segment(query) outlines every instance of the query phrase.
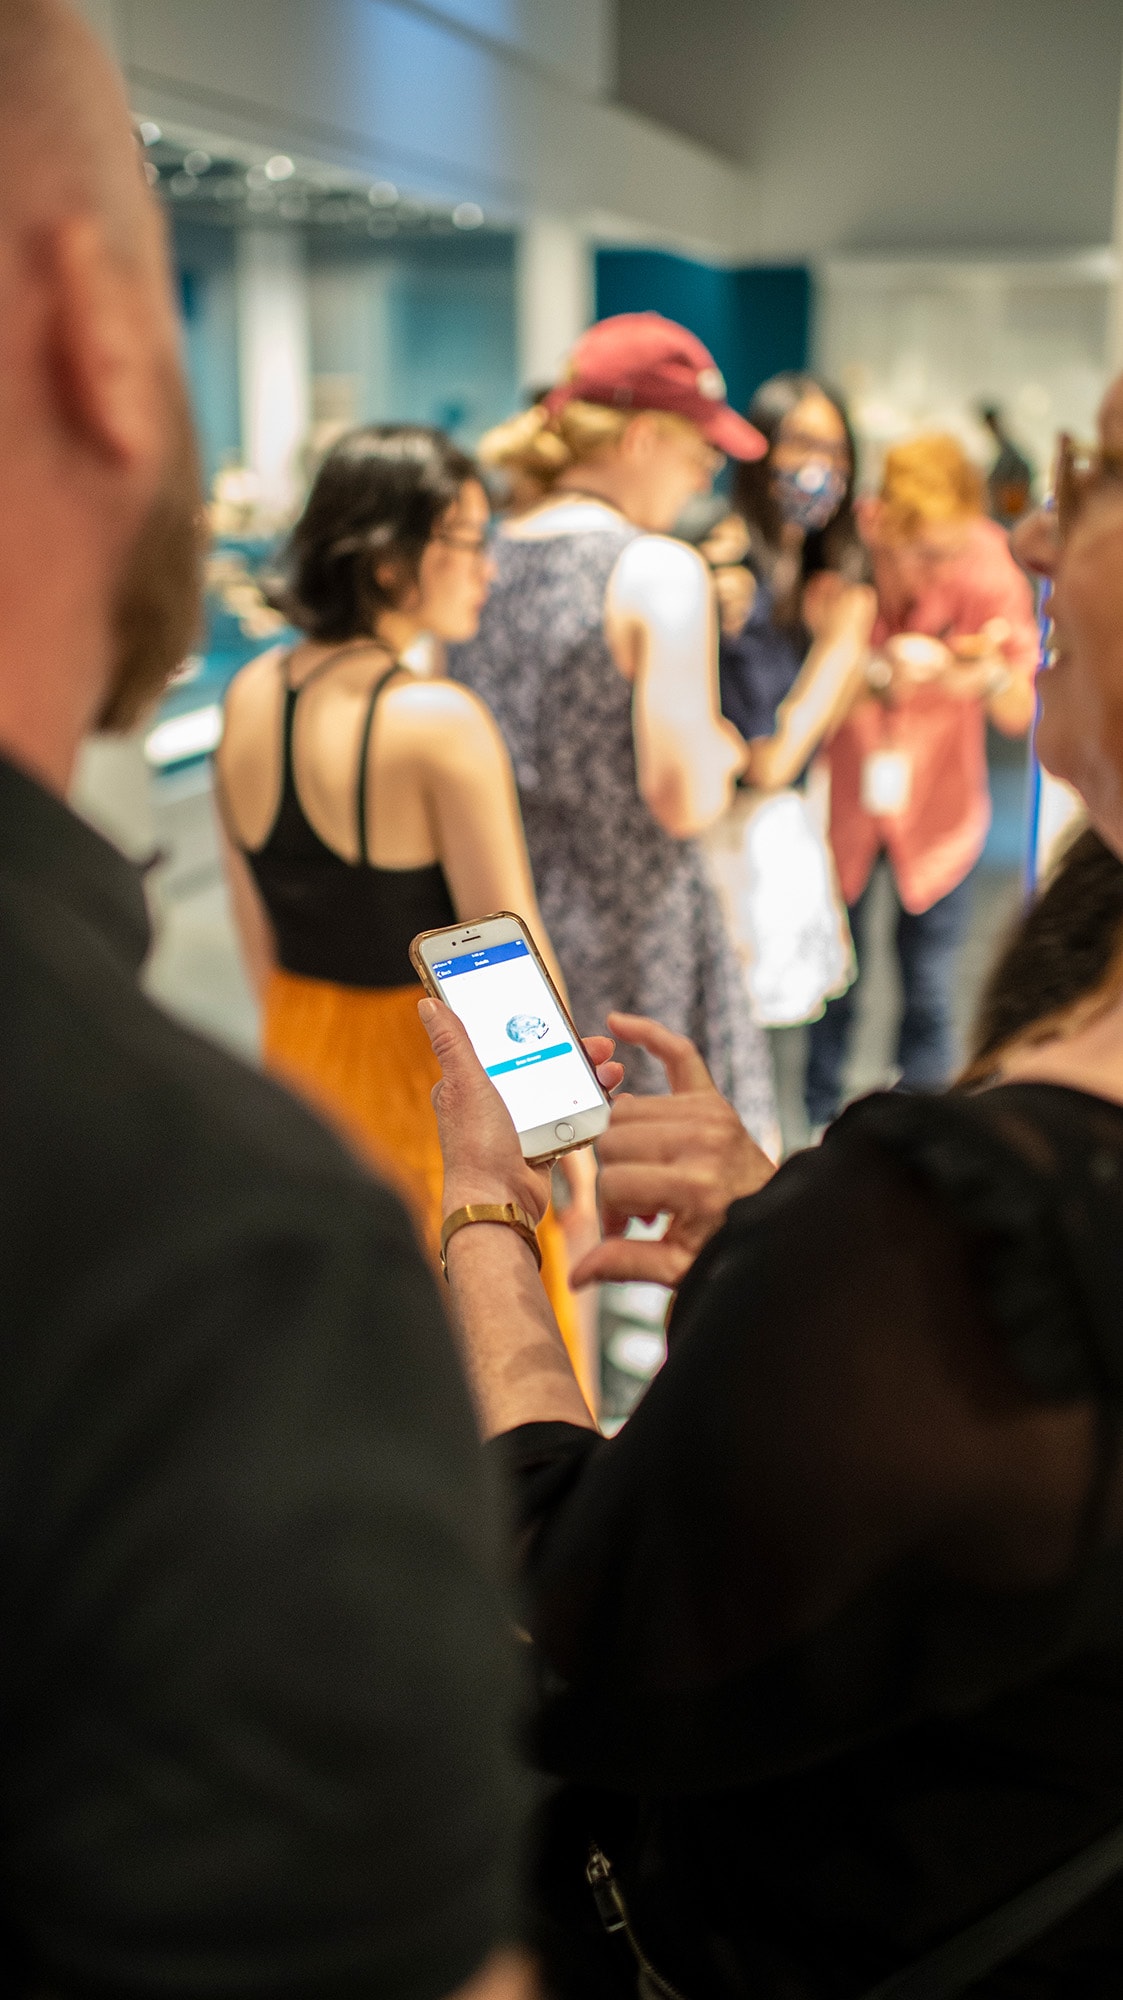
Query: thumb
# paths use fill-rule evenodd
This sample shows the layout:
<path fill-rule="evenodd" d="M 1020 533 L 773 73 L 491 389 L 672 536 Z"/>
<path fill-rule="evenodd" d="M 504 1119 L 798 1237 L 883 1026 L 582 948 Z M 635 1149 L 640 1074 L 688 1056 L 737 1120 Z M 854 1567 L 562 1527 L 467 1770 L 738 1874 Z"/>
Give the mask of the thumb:
<path fill-rule="evenodd" d="M 452 1082 L 469 1081 L 476 1075 L 483 1075 L 482 1067 L 462 1023 L 448 1006 L 426 996 L 418 1002 L 418 1013 L 446 1080 Z"/>

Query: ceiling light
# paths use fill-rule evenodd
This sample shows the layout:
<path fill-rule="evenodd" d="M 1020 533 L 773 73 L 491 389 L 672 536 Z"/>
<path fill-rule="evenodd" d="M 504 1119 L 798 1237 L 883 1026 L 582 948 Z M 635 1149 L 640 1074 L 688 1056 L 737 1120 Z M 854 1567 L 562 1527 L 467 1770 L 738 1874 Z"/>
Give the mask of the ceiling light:
<path fill-rule="evenodd" d="M 158 142 L 162 136 L 162 128 L 154 121 L 148 119 L 140 121 L 139 132 L 145 146 L 151 146 Z"/>
<path fill-rule="evenodd" d="M 185 172 L 197 176 L 206 172 L 211 164 L 211 156 L 205 150 L 197 148 L 187 152 L 183 163 Z"/>
<path fill-rule="evenodd" d="M 391 182 L 384 180 L 380 180 L 371 185 L 368 191 L 368 200 L 373 207 L 387 207 L 396 204 L 399 198 L 398 188 Z"/>
<path fill-rule="evenodd" d="M 292 177 L 295 172 L 295 166 L 293 160 L 287 155 L 278 154 L 271 157 L 265 164 L 264 173 L 270 182 L 277 182 L 286 180 Z"/>
<path fill-rule="evenodd" d="M 143 162 L 145 177 L 150 188 L 158 185 L 160 179 L 159 170 L 153 161 L 147 160 Z"/>
<path fill-rule="evenodd" d="M 483 209 L 476 202 L 466 201 L 458 204 L 452 211 L 452 222 L 458 229 L 474 229 L 481 226 L 485 219 Z"/>

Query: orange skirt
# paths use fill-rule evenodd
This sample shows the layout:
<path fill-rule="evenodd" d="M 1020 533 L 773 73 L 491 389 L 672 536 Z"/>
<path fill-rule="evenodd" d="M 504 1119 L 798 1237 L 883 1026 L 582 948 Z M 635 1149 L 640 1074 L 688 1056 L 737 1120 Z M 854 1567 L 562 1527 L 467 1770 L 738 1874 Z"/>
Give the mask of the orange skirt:
<path fill-rule="evenodd" d="M 439 1247 L 443 1169 L 431 1092 L 441 1073 L 416 1009 L 421 987 L 374 989 L 348 987 L 275 970 L 271 976 L 263 1007 L 263 1055 L 266 1067 L 313 1105 L 403 1196 L 434 1259 Z M 543 1280 L 583 1393 L 589 1398 L 574 1297 L 567 1283 L 564 1236 L 552 1208 L 539 1230 Z"/>

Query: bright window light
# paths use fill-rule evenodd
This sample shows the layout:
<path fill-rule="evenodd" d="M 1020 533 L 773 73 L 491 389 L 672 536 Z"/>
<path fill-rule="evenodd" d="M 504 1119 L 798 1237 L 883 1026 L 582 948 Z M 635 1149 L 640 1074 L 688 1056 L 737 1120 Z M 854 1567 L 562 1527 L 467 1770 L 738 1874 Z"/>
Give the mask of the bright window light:
<path fill-rule="evenodd" d="M 212 752 L 221 740 L 223 725 L 223 711 L 219 704 L 210 705 L 172 717 L 157 725 L 148 735 L 145 742 L 145 758 L 153 768 L 160 769 Z"/>

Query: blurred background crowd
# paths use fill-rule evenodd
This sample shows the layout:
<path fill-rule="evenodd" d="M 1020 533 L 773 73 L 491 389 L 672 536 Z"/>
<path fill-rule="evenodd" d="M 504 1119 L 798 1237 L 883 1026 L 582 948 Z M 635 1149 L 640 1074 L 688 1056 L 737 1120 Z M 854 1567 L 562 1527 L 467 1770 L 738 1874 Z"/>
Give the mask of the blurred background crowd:
<path fill-rule="evenodd" d="M 924 13 L 864 0 L 840 23 L 821 0 L 738 8 L 707 0 L 684 22 L 669 0 L 435 0 L 435 4 L 174 6 L 173 0 L 89 0 L 87 11 L 123 63 L 151 181 L 167 212 L 213 531 L 206 630 L 154 717 L 127 743 L 90 746 L 79 786 L 90 813 L 152 867 L 161 930 L 149 983 L 174 1012 L 246 1053 L 261 1049 L 263 987 L 240 954 L 214 802 L 213 764 L 230 683 L 263 650 L 309 636 L 276 583 L 312 481 L 337 442 L 362 425 L 426 425 L 480 461 L 499 576 L 480 632 L 418 628 L 409 638 L 413 671 L 464 680 L 492 709 L 514 770 L 539 898 L 583 1030 L 598 1026 L 549 873 L 556 829 L 537 825 L 516 699 L 495 671 L 512 622 L 500 540 L 566 490 L 698 551 L 711 574 L 713 635 L 697 645 L 719 653 L 721 723 L 747 748 L 685 824 L 652 808 L 668 839 L 699 837 L 736 972 L 745 1025 L 726 1083 L 760 1136 L 776 1150 L 804 1143 L 853 1095 L 887 1080 L 934 1086 L 955 1072 L 984 963 L 1070 803 L 1030 767 L 1037 604 L 1003 537 L 1047 488 L 1056 431 L 1086 436 L 1120 349 L 1118 147 L 1122 24 L 1113 0 L 976 9 L 954 0 Z M 574 377 L 573 349 L 585 328 L 654 312 L 701 343 L 697 357 L 760 436 L 760 457 L 717 453 L 660 513 L 587 475 L 614 440 L 569 436 L 548 392 Z M 606 1286 L 599 1329 L 583 1336 L 611 1415 L 622 1412 L 661 1356 L 662 1297 Z M 610 403 L 636 358 L 624 341 L 592 403 Z M 545 673 L 543 627 L 523 634 L 522 672 Z M 554 462 L 533 441 L 540 426 L 566 443 Z M 614 799 L 635 782 L 631 767 L 601 780 Z M 718 752 L 696 738 L 692 783 Z M 647 407 L 630 385 L 618 406 Z"/>

